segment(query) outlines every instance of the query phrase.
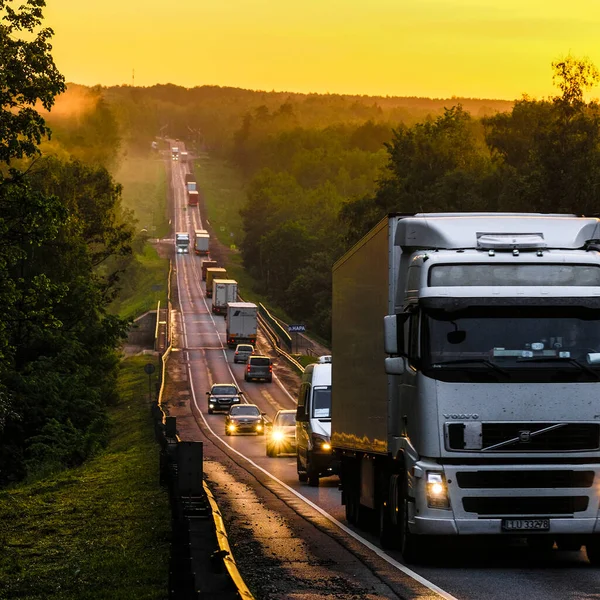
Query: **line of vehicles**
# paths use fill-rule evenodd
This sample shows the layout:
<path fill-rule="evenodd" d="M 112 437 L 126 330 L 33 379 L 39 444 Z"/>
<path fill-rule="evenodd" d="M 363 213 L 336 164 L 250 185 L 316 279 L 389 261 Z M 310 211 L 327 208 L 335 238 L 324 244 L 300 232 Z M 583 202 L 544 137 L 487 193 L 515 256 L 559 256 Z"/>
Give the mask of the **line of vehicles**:
<path fill-rule="evenodd" d="M 400 549 L 406 562 L 420 562 L 441 536 L 448 541 L 460 537 L 524 537 L 534 549 L 578 550 L 585 545 L 590 563 L 600 565 L 600 230 L 600 220 L 572 215 L 492 213 L 426 213 L 410 215 L 388 215 L 333 266 L 332 354 L 305 368 L 295 411 L 278 413 L 271 425 L 260 412 L 253 415 L 255 433 L 267 434 L 266 452 L 269 457 L 291 449 L 296 452 L 298 480 L 317 486 L 320 478 L 338 473 L 347 522 L 361 527 L 376 521 L 383 547 Z M 237 350 L 233 361 L 253 366 L 247 345 L 255 346 L 257 305 L 227 300 L 218 302 L 227 318 L 227 345 Z M 215 265 L 201 269 L 214 298 L 223 297 L 228 279 Z M 229 434 L 242 431 L 235 418 L 226 422 Z"/>

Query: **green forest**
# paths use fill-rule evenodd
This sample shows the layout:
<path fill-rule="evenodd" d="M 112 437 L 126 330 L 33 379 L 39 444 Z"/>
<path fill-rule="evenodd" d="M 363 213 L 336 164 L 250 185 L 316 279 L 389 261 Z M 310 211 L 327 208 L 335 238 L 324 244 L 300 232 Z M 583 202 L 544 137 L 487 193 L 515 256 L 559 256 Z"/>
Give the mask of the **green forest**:
<path fill-rule="evenodd" d="M 133 298 L 134 290 L 161 277 L 149 238 L 168 235 L 164 165 L 150 149 L 157 138 L 182 138 L 195 156 L 199 186 L 208 185 L 207 156 L 228 167 L 244 193 L 235 215 L 237 251 L 254 290 L 286 314 L 326 340 L 330 337 L 331 267 L 336 260 L 386 214 L 446 211 L 499 211 L 595 213 L 600 181 L 600 106 L 585 96 L 599 81 L 599 73 L 591 62 L 568 56 L 552 63 L 557 96 L 544 99 L 522 98 L 512 102 L 464 98 L 436 99 L 304 94 L 255 91 L 206 85 L 190 89 L 174 86 L 89 88 L 65 82 L 52 60 L 50 39 L 35 1 L 4 15 L 7 35 L 3 37 L 0 142 L 0 235 L 0 288 L 4 309 L 0 325 L 0 485 L 81 463 L 104 447 L 109 432 L 105 408 L 116 402 L 120 348 L 132 317 L 153 306 L 157 295 L 147 288 L 143 300 Z M 137 192 L 124 195 L 122 182 L 128 190 L 134 181 Z M 227 190 L 227 181 L 211 185 Z"/>

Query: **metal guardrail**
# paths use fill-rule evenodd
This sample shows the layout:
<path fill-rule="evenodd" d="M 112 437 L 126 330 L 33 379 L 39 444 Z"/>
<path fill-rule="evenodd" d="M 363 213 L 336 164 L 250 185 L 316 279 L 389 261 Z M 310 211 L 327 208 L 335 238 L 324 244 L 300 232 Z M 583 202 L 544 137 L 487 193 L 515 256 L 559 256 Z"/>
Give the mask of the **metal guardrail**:
<path fill-rule="evenodd" d="M 223 562 L 232 580 L 236 587 L 240 598 L 248 600 L 254 600 L 253 596 L 241 577 L 232 554 L 222 516 L 213 494 L 204 481 L 204 489 L 212 510 L 212 513 L 215 524 L 216 536 L 220 550 L 223 554 Z"/>
<path fill-rule="evenodd" d="M 292 339 L 288 331 L 281 325 L 279 321 L 274 318 L 265 306 L 261 303 L 258 304 L 260 314 L 270 325 L 275 334 L 279 337 L 287 347 L 290 352 L 292 349 Z"/>
<path fill-rule="evenodd" d="M 177 476 L 178 466 L 177 462 L 178 448 L 182 441 L 176 431 L 176 422 L 174 417 L 167 417 L 162 405 L 164 400 L 166 363 L 172 351 L 171 324 L 171 287 L 172 261 L 169 270 L 168 299 L 169 313 L 167 317 L 168 346 L 161 358 L 161 368 L 160 372 L 161 382 L 155 407 L 157 420 L 161 423 L 156 427 L 157 437 L 161 445 L 161 481 L 165 481 L 168 485 L 172 496 L 177 494 L 176 486 L 174 480 Z M 253 596 L 247 587 L 238 569 L 229 544 L 226 530 L 221 513 L 214 497 L 204 479 L 202 485 L 210 507 L 220 554 L 238 596 L 245 600 L 254 600 Z M 173 506 L 173 514 L 180 516 L 185 513 L 185 499 L 189 510 L 190 498 L 184 499 L 184 509 L 181 508 L 182 498 L 175 498 Z M 186 582 L 188 591 L 191 597 L 196 597 L 196 590 L 191 591 L 190 588 L 195 587 L 194 575 L 188 573 Z M 187 563 L 188 558 L 184 557 Z"/>
<path fill-rule="evenodd" d="M 276 351 L 278 355 L 282 356 L 303 374 L 305 368 L 289 354 L 279 347 L 279 339 L 276 333 L 271 328 L 269 324 L 260 314 L 258 320 L 260 326 L 271 344 L 272 348 Z"/>

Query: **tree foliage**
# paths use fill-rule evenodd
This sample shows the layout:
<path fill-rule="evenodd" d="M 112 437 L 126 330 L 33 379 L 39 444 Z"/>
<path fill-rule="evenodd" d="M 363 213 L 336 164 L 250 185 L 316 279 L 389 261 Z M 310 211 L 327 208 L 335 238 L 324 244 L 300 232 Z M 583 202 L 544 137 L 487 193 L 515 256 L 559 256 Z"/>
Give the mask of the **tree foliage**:
<path fill-rule="evenodd" d="M 22 159 L 39 154 L 39 144 L 50 132 L 42 115 L 35 110 L 38 103 L 49 111 L 57 94 L 65 89 L 63 79 L 54 66 L 50 52 L 51 29 L 41 29 L 43 0 L 28 0 L 16 10 L 10 1 L 0 1 L 1 62 L 0 160 L 8 165 L 0 181 L 0 301 L 4 309 L 0 327 L 0 483 L 16 479 L 49 463 L 54 467 L 78 464 L 102 445 L 108 430 L 104 407 L 115 400 L 115 381 L 118 364 L 117 347 L 124 334 L 126 323 L 105 311 L 118 286 L 119 270 L 116 261 L 130 251 L 131 230 L 120 204 L 120 189 L 103 166 L 46 158 L 27 164 Z M 95 131 L 104 132 L 102 124 Z"/>

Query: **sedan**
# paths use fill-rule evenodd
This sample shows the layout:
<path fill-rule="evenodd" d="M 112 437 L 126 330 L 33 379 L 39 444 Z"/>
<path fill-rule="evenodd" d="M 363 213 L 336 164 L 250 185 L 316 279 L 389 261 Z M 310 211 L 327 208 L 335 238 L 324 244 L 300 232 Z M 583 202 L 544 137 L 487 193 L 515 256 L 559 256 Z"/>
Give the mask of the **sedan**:
<path fill-rule="evenodd" d="M 251 404 L 241 404 L 231 407 L 225 419 L 225 434 L 229 436 L 240 433 L 255 433 L 258 435 L 264 435 L 265 427 L 264 413 L 261 413 L 257 405 Z"/>
<path fill-rule="evenodd" d="M 270 457 L 275 457 L 282 453 L 296 452 L 296 439 L 295 435 L 296 425 L 296 410 L 279 410 L 276 415 L 273 421 L 272 427 L 267 429 L 266 455 Z"/>

